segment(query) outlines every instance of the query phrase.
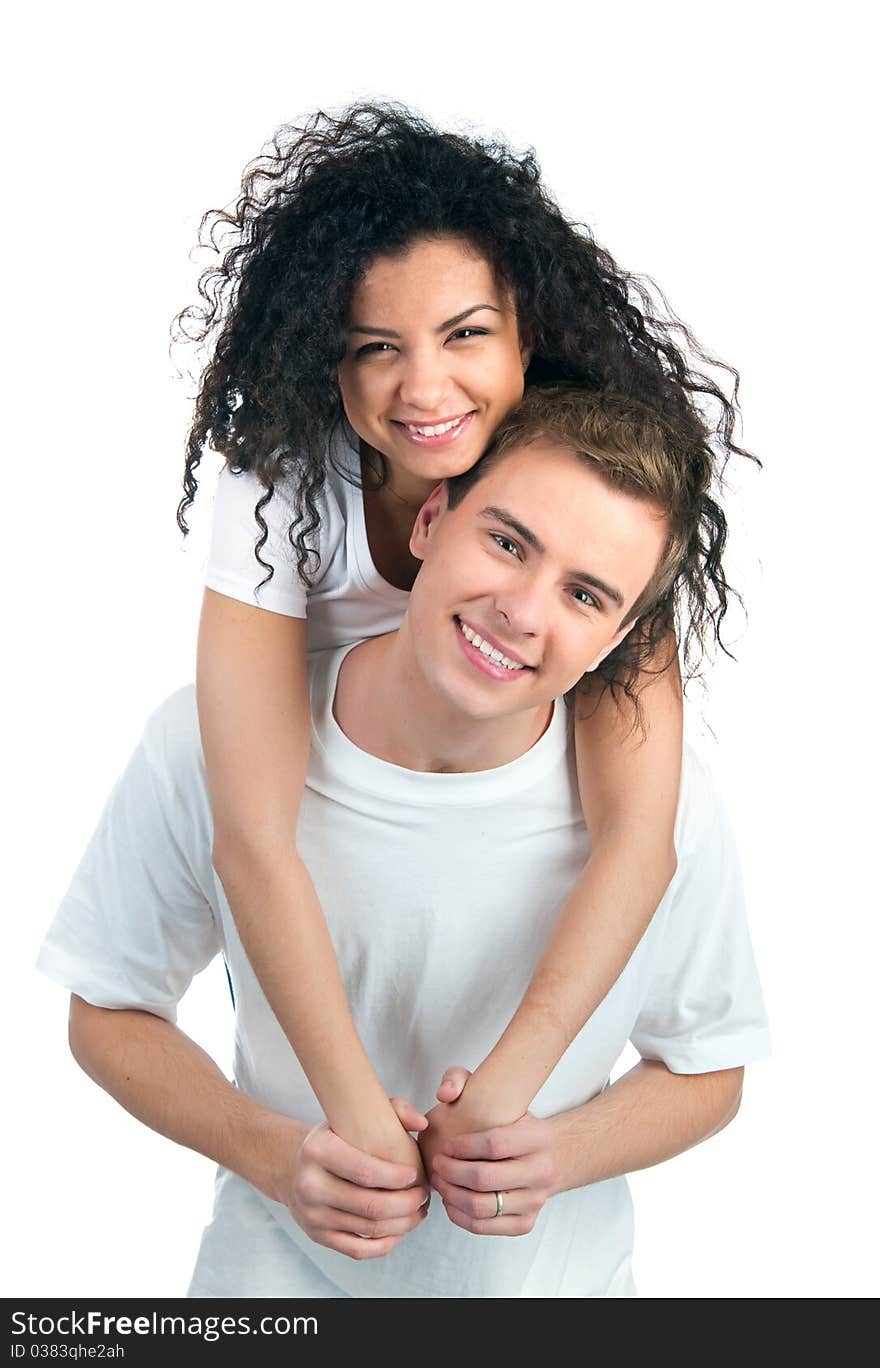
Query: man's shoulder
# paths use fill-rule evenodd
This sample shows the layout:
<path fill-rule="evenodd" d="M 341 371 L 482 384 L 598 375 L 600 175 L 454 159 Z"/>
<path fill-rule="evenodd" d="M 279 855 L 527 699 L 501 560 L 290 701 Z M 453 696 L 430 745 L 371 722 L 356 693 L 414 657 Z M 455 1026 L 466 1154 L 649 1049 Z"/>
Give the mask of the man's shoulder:
<path fill-rule="evenodd" d="M 683 749 L 680 791 L 675 828 L 675 843 L 679 862 L 698 853 L 709 835 L 715 832 L 724 813 L 724 803 L 714 774 L 706 758 L 686 742 Z"/>
<path fill-rule="evenodd" d="M 204 765 L 194 684 L 190 684 L 177 690 L 161 703 L 146 721 L 142 735 L 141 746 L 150 768 L 159 779 L 172 782 L 176 788 L 189 779 L 200 784 L 204 771 Z"/>

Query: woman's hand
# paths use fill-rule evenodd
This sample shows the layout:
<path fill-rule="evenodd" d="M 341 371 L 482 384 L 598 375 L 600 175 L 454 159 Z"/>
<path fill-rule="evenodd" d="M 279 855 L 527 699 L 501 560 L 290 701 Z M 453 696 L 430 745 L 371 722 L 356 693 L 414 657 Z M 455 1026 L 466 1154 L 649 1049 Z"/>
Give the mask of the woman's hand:
<path fill-rule="evenodd" d="M 427 1214 L 430 1191 L 423 1178 L 417 1147 L 407 1134 L 415 1152 L 415 1162 L 399 1164 L 374 1157 L 346 1143 L 331 1130 L 326 1120 L 307 1133 L 293 1156 L 292 1171 L 284 1199 L 294 1219 L 314 1242 L 358 1260 L 376 1258 L 388 1254 Z M 393 1098 L 392 1103 L 405 1135 L 407 1131 L 423 1131 L 429 1122 L 404 1099 Z"/>
<path fill-rule="evenodd" d="M 355 1123 L 350 1125 L 345 1137 L 349 1144 L 357 1150 L 396 1165 L 416 1168 L 419 1180 L 425 1180 L 422 1158 L 418 1145 L 409 1130 L 421 1131 L 427 1126 L 427 1119 L 415 1111 L 409 1103 L 402 1099 L 391 1099 L 390 1104 L 385 1106 L 380 1116 L 366 1109 L 362 1110 Z M 414 1118 L 416 1125 L 401 1124 L 400 1111 L 402 1105 L 408 1118 Z"/>
<path fill-rule="evenodd" d="M 460 1135 L 484 1130 L 491 1124 L 493 1118 L 480 1109 L 472 1107 L 465 1092 L 465 1084 L 471 1076 L 469 1071 L 461 1067 L 454 1067 L 447 1071 L 437 1091 L 438 1104 L 427 1113 L 428 1127 L 420 1133 L 418 1142 L 425 1173 L 430 1182 L 434 1157 L 443 1152 L 447 1143 Z"/>
<path fill-rule="evenodd" d="M 429 1128 L 419 1139 L 431 1185 L 439 1192 L 450 1221 L 471 1233 L 481 1235 L 520 1235 L 530 1232 L 547 1198 L 558 1190 L 558 1175 L 553 1143 L 554 1133 L 550 1123 L 528 1113 L 511 1124 L 463 1133 L 457 1112 L 458 1098 L 465 1102 L 468 1071 L 462 1068 L 448 1069 L 437 1093 L 439 1105 L 428 1112 Z M 502 1193 L 503 1211 L 497 1215 L 498 1193 Z"/>
<path fill-rule="evenodd" d="M 426 1174 L 430 1180 L 433 1157 L 444 1150 L 447 1141 L 462 1134 L 471 1134 L 497 1128 L 519 1119 L 519 1114 L 511 1114 L 508 1105 L 480 1086 L 480 1076 L 460 1066 L 455 1066 L 446 1071 L 436 1094 L 439 1104 L 428 1112 L 429 1128 L 420 1134 L 419 1143 Z"/>

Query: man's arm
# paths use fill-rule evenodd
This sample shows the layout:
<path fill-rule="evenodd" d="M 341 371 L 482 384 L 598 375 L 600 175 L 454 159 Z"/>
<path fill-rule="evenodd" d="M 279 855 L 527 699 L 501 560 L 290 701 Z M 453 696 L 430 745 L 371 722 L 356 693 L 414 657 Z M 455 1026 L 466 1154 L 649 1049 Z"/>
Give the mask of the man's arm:
<path fill-rule="evenodd" d="M 516 1235 L 529 1232 L 546 1200 L 555 1194 L 658 1164 L 700 1143 L 726 1126 L 739 1109 L 744 1069 L 738 1068 L 693 1075 L 674 1074 L 658 1061 L 643 1060 L 617 1082 L 584 1105 L 543 1120 L 527 1114 L 516 1123 L 473 1134 L 444 1137 L 443 1131 L 455 1106 L 442 1103 L 428 1113 L 430 1127 L 421 1142 L 436 1187 L 453 1222 L 476 1234 Z M 449 1070 L 438 1094 L 447 1099 L 460 1092 L 467 1074 L 462 1069 Z M 504 1192 L 504 1214 L 496 1215 L 496 1192 Z"/>
<path fill-rule="evenodd" d="M 556 1191 L 563 1191 L 653 1166 L 679 1154 L 716 1134 L 734 1118 L 740 1106 L 744 1071 L 742 1067 L 700 1074 L 676 1074 L 659 1061 L 644 1060 L 584 1106 L 551 1118 L 558 1175 Z"/>
<path fill-rule="evenodd" d="M 200 1153 L 239 1175 L 273 1200 L 283 1203 L 312 1240 L 358 1259 L 382 1256 L 422 1220 L 428 1189 L 415 1183 L 416 1169 L 376 1159 L 346 1144 L 325 1125 L 312 1128 L 263 1106 L 230 1083 L 212 1059 L 175 1025 L 146 1011 L 97 1008 L 74 994 L 71 998 L 69 1037 L 72 1054 L 85 1072 L 139 1120 L 162 1135 Z M 427 1121 L 401 1100 L 391 1100 L 407 1129 L 422 1129 Z"/>

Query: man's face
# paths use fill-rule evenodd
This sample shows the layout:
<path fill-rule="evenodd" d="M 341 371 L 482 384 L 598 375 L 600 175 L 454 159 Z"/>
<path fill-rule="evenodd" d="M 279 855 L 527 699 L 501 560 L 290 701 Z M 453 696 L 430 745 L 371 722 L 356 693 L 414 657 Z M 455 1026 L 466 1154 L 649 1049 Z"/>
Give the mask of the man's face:
<path fill-rule="evenodd" d="M 511 451 L 496 462 L 453 510 L 446 506 L 446 484 L 437 487 L 419 514 L 410 547 L 423 563 L 412 591 L 408 621 L 417 661 L 431 688 L 469 718 L 489 718 L 538 707 L 562 695 L 598 664 L 627 634 L 621 623 L 654 574 L 666 544 L 668 526 L 661 509 L 610 487 L 598 473 L 564 448 L 541 442 Z"/>

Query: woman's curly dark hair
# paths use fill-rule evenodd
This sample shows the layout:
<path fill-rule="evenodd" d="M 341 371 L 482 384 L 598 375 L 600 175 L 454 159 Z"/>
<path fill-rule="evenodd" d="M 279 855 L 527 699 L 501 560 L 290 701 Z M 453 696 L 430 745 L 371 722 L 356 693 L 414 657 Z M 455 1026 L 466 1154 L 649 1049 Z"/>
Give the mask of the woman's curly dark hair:
<path fill-rule="evenodd" d="M 199 278 L 200 303 L 183 310 L 176 320 L 176 337 L 209 347 L 188 439 L 179 521 L 182 531 L 197 488 L 196 472 L 208 443 L 234 468 L 254 470 L 266 490 L 254 510 L 261 532 L 256 557 L 271 579 L 272 569 L 259 555 L 267 535 L 262 513 L 279 479 L 295 473 L 296 518 L 288 532 L 300 573 L 309 583 L 316 554 L 309 546 L 319 521 L 316 500 L 324 484 L 329 437 L 344 417 L 336 371 L 346 349 L 345 327 L 352 291 L 374 258 L 427 236 L 457 236 L 475 245 L 514 297 L 521 335 L 533 348 L 525 385 L 566 383 L 631 395 L 673 424 L 721 470 L 732 453 L 747 455 L 735 443 L 738 373 L 704 353 L 661 298 L 663 313 L 657 312 L 648 283 L 621 271 L 585 226 L 568 221 L 543 186 L 533 151 L 518 155 L 501 143 L 441 131 L 397 104 L 361 103 L 335 117 L 319 111 L 303 127 L 285 126 L 244 173 L 240 197 L 232 211 L 211 210 L 202 220 L 200 240 L 222 257 Z M 720 510 L 710 552 L 719 562 L 727 528 Z M 730 398 L 710 374 L 715 368 L 727 373 Z M 727 602 L 723 594 L 714 622 L 716 640 Z"/>

